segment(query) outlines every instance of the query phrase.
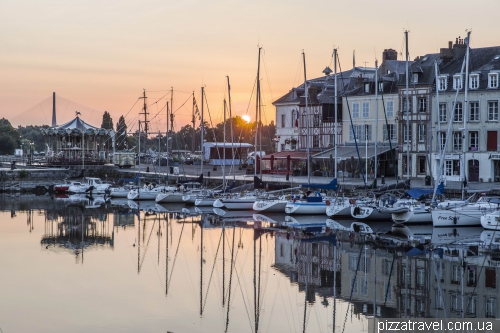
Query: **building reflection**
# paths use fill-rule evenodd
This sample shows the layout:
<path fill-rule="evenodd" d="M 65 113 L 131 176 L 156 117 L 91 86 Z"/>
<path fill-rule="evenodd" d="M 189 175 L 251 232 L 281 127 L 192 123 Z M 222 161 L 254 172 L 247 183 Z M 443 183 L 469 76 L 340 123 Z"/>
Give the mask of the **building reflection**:
<path fill-rule="evenodd" d="M 433 228 L 429 225 L 427 233 L 433 237 L 424 244 L 410 240 L 398 243 L 381 241 L 372 235 L 357 234 L 351 231 L 331 231 L 321 237 L 306 235 L 302 232 L 290 230 L 276 232 L 274 268 L 289 278 L 291 284 L 296 284 L 299 290 L 306 293 L 305 298 L 308 303 L 315 303 L 318 296 L 326 307 L 331 298 L 347 301 L 351 307 L 351 314 L 361 314 L 386 318 L 411 317 L 434 318 L 498 318 L 500 314 L 498 310 L 498 302 L 500 295 L 497 286 L 497 273 L 500 266 L 500 234 L 480 228 Z M 324 236 L 336 236 L 336 247 L 330 238 Z"/>
<path fill-rule="evenodd" d="M 72 253 L 75 257 L 76 262 L 83 263 L 84 251 L 99 249 L 113 248 L 114 244 L 114 229 L 108 218 L 108 212 L 104 207 L 88 208 L 84 205 L 74 204 L 69 204 L 61 209 L 50 209 L 45 211 L 44 232 L 41 241 L 42 246 L 51 251 Z"/>

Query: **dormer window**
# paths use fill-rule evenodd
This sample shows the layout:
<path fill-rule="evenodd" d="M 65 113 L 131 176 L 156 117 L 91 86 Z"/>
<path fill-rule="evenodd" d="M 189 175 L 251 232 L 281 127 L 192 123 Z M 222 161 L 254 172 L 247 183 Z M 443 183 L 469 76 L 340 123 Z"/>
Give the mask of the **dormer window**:
<path fill-rule="evenodd" d="M 478 89 L 479 87 L 479 74 L 470 74 L 469 79 L 469 89 Z"/>
<path fill-rule="evenodd" d="M 363 86 L 365 87 L 364 89 L 365 93 L 369 93 L 370 91 L 370 85 L 371 84 L 367 83 Z"/>
<path fill-rule="evenodd" d="M 462 75 L 454 75 L 453 78 L 453 89 L 456 90 L 461 90 L 462 88 Z"/>
<path fill-rule="evenodd" d="M 498 88 L 498 73 L 489 73 L 488 76 L 488 88 Z"/>
<path fill-rule="evenodd" d="M 438 90 L 441 91 L 445 91 L 447 88 L 447 77 L 445 76 L 440 76 L 438 79 Z"/>
<path fill-rule="evenodd" d="M 412 77 L 412 83 L 418 83 L 418 73 L 414 73 Z"/>

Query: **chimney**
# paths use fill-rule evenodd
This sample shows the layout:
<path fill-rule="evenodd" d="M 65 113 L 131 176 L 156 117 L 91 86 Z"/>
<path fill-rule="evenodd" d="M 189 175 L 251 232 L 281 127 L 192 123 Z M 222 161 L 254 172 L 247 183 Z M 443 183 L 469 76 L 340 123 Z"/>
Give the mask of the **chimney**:
<path fill-rule="evenodd" d="M 52 123 L 52 127 L 53 127 L 57 126 L 56 115 L 56 94 L 57 93 L 53 92 L 53 106 Z"/>
<path fill-rule="evenodd" d="M 464 40 L 460 38 L 460 36 L 456 39 L 456 43 L 453 46 L 453 59 L 456 59 L 464 55 L 466 51 L 467 46 L 466 45 L 464 42 Z"/>
<path fill-rule="evenodd" d="M 382 56 L 382 62 L 380 67 L 380 71 L 381 75 L 383 75 L 387 74 L 386 71 L 386 60 L 397 60 L 397 51 L 396 51 L 393 49 L 384 49 Z"/>
<path fill-rule="evenodd" d="M 445 64 L 452 60 L 453 58 L 453 52 L 452 45 L 452 41 L 449 41 L 448 48 L 441 48 L 440 51 L 440 58 L 443 62 Z"/>

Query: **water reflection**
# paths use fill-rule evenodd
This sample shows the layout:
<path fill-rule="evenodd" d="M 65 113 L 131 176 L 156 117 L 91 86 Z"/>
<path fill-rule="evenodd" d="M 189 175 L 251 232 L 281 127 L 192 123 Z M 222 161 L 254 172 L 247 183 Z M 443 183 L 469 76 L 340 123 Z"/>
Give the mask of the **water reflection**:
<path fill-rule="evenodd" d="M 126 200 L 115 200 L 101 203 L 93 197 L 7 199 L 1 204 L 15 222 L 27 217 L 28 235 L 38 232 L 42 253 L 68 253 L 75 257 L 81 267 L 106 282 L 107 274 L 112 274 L 112 283 L 120 285 L 120 290 L 140 290 L 134 294 L 134 300 L 144 305 L 144 314 L 155 318 L 141 328 L 130 323 L 129 331 L 167 329 L 174 332 L 254 332 L 265 331 L 338 332 L 366 330 L 366 319 L 373 317 L 443 317 L 447 318 L 498 317 L 497 269 L 500 265 L 500 236 L 493 230 L 478 228 L 433 228 L 429 226 L 406 226 L 380 222 L 366 224 L 349 220 L 332 220 L 325 217 L 291 217 L 280 214 L 255 214 L 251 212 L 224 211 L 172 205 L 161 205 L 151 202 L 131 203 Z M 118 309 L 122 305 L 116 292 L 110 292 L 108 281 L 100 292 L 108 295 L 109 302 Z M 52 262 L 41 257 L 50 270 L 60 270 L 57 264 L 64 265 L 63 258 Z M 101 260 L 114 271 L 105 273 L 93 268 Z M 9 244 L 13 252 L 24 253 L 22 242 Z M 94 331 L 110 331 L 111 323 L 101 322 Z M 133 317 L 137 308 L 122 306 L 126 316 Z M 0 228 L 0 234 L 7 230 L 5 222 Z M 14 270 L 11 274 L 25 274 Z M 83 290 L 79 297 L 86 298 Z"/>

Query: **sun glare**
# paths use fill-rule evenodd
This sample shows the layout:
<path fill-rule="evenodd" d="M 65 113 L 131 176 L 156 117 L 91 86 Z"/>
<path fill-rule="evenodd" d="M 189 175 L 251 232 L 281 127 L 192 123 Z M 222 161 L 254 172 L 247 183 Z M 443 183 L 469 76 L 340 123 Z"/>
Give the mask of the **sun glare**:
<path fill-rule="evenodd" d="M 241 117 L 245 122 L 249 123 L 251 119 L 249 115 L 244 115 Z"/>

